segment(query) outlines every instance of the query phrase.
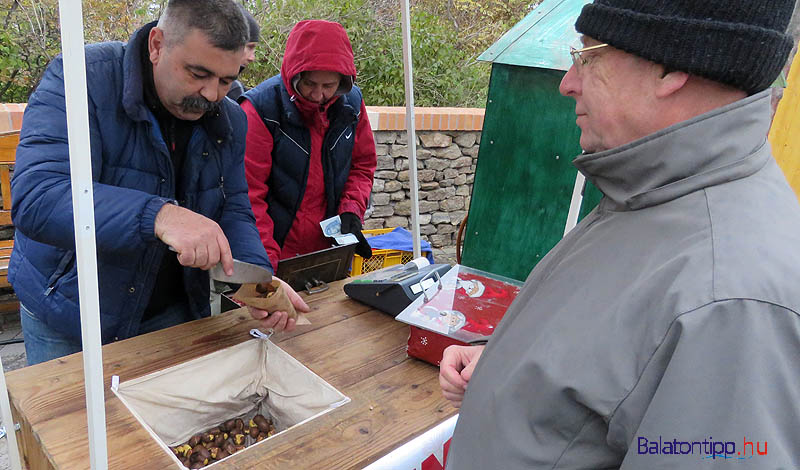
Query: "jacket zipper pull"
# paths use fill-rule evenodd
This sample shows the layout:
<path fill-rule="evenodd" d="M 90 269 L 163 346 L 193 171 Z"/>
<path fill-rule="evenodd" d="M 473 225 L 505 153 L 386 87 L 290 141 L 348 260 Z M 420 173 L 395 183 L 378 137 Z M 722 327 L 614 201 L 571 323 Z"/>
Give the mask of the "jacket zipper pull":
<path fill-rule="evenodd" d="M 220 182 L 219 186 L 222 193 L 223 200 L 227 199 L 226 198 L 225 192 L 224 189 L 224 176 L 220 176 Z"/>

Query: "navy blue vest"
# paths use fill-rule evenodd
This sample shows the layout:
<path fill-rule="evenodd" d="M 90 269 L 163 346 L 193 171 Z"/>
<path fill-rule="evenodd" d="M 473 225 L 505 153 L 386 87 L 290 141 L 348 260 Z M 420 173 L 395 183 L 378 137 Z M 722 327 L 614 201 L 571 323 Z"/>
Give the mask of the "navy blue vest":
<path fill-rule="evenodd" d="M 282 247 L 304 196 L 308 176 L 311 145 L 310 133 L 284 85 L 280 75 L 276 75 L 247 92 L 244 96 L 251 102 L 272 136 L 273 142 L 271 174 L 268 179 L 267 212 L 274 225 L 273 238 Z M 351 157 L 355 141 L 355 134 L 360 115 L 362 96 L 360 89 L 354 85 L 349 93 L 339 97 L 328 109 L 329 128 L 324 136 L 321 155 L 327 206 L 325 218 L 335 216 L 338 212 L 339 202 L 351 168 Z"/>

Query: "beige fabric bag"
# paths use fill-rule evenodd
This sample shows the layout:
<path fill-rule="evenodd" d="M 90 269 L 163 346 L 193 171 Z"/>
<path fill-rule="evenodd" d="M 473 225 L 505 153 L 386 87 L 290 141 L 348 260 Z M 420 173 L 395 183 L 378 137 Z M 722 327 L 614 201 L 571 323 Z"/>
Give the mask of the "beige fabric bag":
<path fill-rule="evenodd" d="M 218 425 L 226 420 L 239 417 L 248 420 L 256 413 L 271 417 L 278 433 L 321 415 L 350 401 L 349 399 L 272 342 L 256 329 L 250 334 L 262 336 L 242 343 L 151 374 L 112 386 L 112 390 L 167 452 L 175 457 L 167 447 L 184 443 L 193 435 Z M 270 440 L 266 439 L 254 445 Z"/>

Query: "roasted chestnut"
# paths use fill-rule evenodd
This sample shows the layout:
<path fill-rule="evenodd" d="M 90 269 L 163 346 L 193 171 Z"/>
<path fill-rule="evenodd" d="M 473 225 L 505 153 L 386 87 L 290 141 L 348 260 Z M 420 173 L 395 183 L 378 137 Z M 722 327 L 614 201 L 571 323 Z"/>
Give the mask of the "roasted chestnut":
<path fill-rule="evenodd" d="M 269 432 L 270 421 L 260 414 L 256 414 L 253 419 L 254 424 L 258 427 L 260 431 L 265 432 Z"/>
<path fill-rule="evenodd" d="M 189 439 L 188 444 L 189 446 L 193 448 L 202 441 L 202 434 L 196 434 Z"/>

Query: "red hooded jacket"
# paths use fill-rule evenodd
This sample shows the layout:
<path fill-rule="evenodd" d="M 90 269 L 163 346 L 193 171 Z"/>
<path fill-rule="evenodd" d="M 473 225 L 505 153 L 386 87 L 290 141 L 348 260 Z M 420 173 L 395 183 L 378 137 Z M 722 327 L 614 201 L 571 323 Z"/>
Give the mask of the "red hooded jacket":
<path fill-rule="evenodd" d="M 343 75 L 340 91 L 349 91 L 355 78 L 356 72 L 351 44 L 343 27 L 337 23 L 319 20 L 301 21 L 294 27 L 289 36 L 281 69 L 281 78 L 310 132 L 311 144 L 309 167 L 304 196 L 282 248 L 273 237 L 273 223 L 267 212 L 268 181 L 272 165 L 273 138 L 252 103 L 246 99 L 242 103 L 248 122 L 245 162 L 250 201 L 254 212 L 259 233 L 273 266 L 277 268 L 279 260 L 330 247 L 334 242 L 324 236 L 318 223 L 324 219 L 327 206 L 322 165 L 322 144 L 329 125 L 327 109 L 339 96 L 320 106 L 304 99 L 293 87 L 293 78 L 303 71 L 335 71 Z M 372 185 L 376 162 L 375 144 L 365 106 L 362 100 L 359 121 L 356 128 L 355 144 L 352 152 L 350 172 L 340 199 L 338 213 L 351 212 L 363 218 Z"/>

